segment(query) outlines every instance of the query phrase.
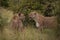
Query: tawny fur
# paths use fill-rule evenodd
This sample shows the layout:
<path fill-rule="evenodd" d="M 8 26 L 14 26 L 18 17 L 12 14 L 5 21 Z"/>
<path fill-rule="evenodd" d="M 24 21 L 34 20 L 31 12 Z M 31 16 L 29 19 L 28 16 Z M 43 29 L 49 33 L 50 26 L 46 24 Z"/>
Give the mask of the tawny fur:
<path fill-rule="evenodd" d="M 45 17 L 37 12 L 33 11 L 35 12 L 31 12 L 29 15 L 29 17 L 33 19 L 36 23 L 39 23 L 39 27 L 37 28 L 45 28 L 43 27 L 48 28 L 55 28 L 57 26 L 57 22 L 56 17 L 52 16 L 53 17 Z"/>
<path fill-rule="evenodd" d="M 21 14 L 19 17 L 19 13 L 18 15 L 14 15 L 12 19 L 12 28 L 19 30 L 22 30 L 23 28 L 23 21 L 25 18 L 24 14 Z"/>

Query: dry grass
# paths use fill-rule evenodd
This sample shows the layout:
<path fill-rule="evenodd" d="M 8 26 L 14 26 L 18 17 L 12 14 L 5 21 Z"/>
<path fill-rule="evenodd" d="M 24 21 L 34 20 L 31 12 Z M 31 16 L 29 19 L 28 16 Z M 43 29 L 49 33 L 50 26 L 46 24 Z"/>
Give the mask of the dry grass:
<path fill-rule="evenodd" d="M 55 40 L 55 35 L 54 34 L 56 34 L 54 33 L 54 30 L 51 30 L 51 29 L 44 29 L 43 32 L 39 31 L 38 29 L 34 28 L 31 26 L 25 28 L 23 32 L 18 31 L 9 28 L 6 28 L 4 30 L 2 36 L 0 36 L 0 37 L 2 37 L 3 40 Z M 1 35 L 1 34 L 0 35 Z"/>
<path fill-rule="evenodd" d="M 32 26 L 27 26 L 24 30 L 23 32 L 17 31 L 12 29 L 8 26 L 4 28 L 3 33 L 0 32 L 0 40 L 55 40 L 55 34 L 54 30 L 48 29 L 44 29 L 41 33 L 41 31 L 37 29 Z M 12 13 L 14 12 L 10 11 L 9 11 L 5 9 L 0 9 L 1 10 L 0 13 L 3 13 L 3 16 L 8 18 L 8 21 L 10 21 L 12 17 Z"/>

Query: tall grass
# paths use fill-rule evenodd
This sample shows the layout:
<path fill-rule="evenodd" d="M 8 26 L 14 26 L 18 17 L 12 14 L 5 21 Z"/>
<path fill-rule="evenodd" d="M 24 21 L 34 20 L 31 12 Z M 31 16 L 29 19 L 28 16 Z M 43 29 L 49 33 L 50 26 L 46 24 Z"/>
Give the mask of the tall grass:
<path fill-rule="evenodd" d="M 17 31 L 9 28 L 5 28 L 3 33 L 2 36 L 0 36 L 0 40 L 3 39 L 3 40 L 55 40 L 55 33 L 54 30 L 51 30 L 51 29 L 44 29 L 42 33 L 41 31 L 31 26 L 28 26 L 28 27 L 24 28 L 24 30 L 21 32 L 20 31 Z M 0 34 L 1 35 L 1 34 Z M 2 38 L 1 38 L 2 37 Z"/>
<path fill-rule="evenodd" d="M 31 25 L 25 26 L 27 27 L 23 26 L 25 27 L 23 31 L 22 32 L 15 30 L 11 28 L 10 28 L 9 24 L 7 27 L 5 26 L 2 34 L 0 31 L 0 40 L 56 40 L 55 35 L 55 31 L 51 29 L 44 29 L 42 32 L 36 28 Z M 3 13 L 3 16 L 8 18 L 8 23 L 10 21 L 12 17 L 12 13 L 14 12 L 3 9 L 0 9 L 1 10 L 0 13 Z"/>

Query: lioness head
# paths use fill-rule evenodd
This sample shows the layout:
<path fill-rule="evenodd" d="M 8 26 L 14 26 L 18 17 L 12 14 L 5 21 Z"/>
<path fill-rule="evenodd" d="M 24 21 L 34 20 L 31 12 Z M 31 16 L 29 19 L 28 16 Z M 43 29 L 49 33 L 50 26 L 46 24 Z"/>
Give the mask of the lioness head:
<path fill-rule="evenodd" d="M 29 18 L 34 20 L 37 16 L 38 13 L 34 11 L 35 12 L 31 12 L 29 15 Z"/>
<path fill-rule="evenodd" d="M 40 14 L 37 12 L 34 11 L 29 14 L 29 18 L 35 21 L 36 25 L 36 27 L 40 27 L 43 26 L 44 16 Z"/>
<path fill-rule="evenodd" d="M 38 23 L 39 16 L 38 12 L 33 11 L 33 13 L 32 11 L 29 15 L 29 19 L 31 20 L 34 20 L 36 24 L 36 27 L 39 27 L 39 21 Z"/>
<path fill-rule="evenodd" d="M 18 15 L 20 20 L 24 21 L 25 19 L 25 15 L 23 13 L 19 13 Z"/>

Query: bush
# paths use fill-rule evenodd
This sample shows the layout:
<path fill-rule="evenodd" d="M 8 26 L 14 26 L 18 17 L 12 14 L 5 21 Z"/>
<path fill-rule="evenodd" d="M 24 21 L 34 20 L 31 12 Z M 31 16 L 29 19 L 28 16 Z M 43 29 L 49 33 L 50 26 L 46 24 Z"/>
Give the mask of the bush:
<path fill-rule="evenodd" d="M 1 6 L 7 8 L 5 7 L 9 7 L 8 2 L 8 0 L 1 0 Z"/>
<path fill-rule="evenodd" d="M 0 12 L 0 31 L 3 31 L 5 25 L 6 27 L 7 24 L 7 18 L 4 18 Z"/>

